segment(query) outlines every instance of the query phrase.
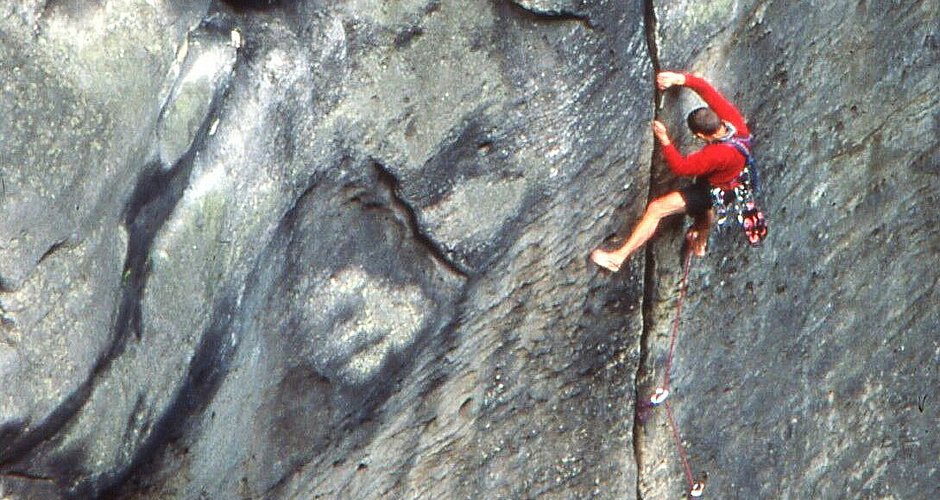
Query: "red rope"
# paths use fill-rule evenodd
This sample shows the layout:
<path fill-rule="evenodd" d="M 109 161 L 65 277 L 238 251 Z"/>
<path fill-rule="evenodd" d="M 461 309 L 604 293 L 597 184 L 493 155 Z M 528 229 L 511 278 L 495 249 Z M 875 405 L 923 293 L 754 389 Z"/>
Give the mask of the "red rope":
<path fill-rule="evenodd" d="M 681 438 L 671 405 L 667 400 L 665 405 L 672 432 L 679 454 L 681 462 L 690 490 L 694 487 L 695 483 L 692 470 L 687 455 L 684 445 L 682 443 Z"/>
<path fill-rule="evenodd" d="M 692 259 L 692 250 L 688 249 L 684 263 L 683 276 L 680 283 L 680 291 L 673 323 L 669 351 L 665 362 L 663 383 L 661 389 L 665 392 L 663 396 L 667 414 L 672 433 L 681 462 L 682 467 L 691 492 L 696 488 L 697 484 L 694 479 L 692 470 L 685 447 L 682 442 L 678 426 L 670 403 L 667 398 L 670 385 L 671 368 L 675 353 L 678 337 L 682 307 L 687 293 L 687 285 Z"/>
<path fill-rule="evenodd" d="M 690 248 L 686 254 L 684 265 L 683 277 L 680 283 L 680 293 L 677 304 L 676 312 L 673 323 L 672 328 L 670 346 L 664 369 L 664 380 L 662 386 L 664 389 L 668 390 L 670 386 L 670 378 L 672 362 L 674 357 L 679 331 L 681 313 L 687 290 L 687 283 L 692 261 L 692 252 Z"/>

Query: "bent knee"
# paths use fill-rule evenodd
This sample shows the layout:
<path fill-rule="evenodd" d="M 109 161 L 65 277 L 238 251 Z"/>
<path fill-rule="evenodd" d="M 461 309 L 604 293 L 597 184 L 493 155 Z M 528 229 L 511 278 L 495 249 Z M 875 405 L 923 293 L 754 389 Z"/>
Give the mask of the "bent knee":
<path fill-rule="evenodd" d="M 666 216 L 685 212 L 686 208 L 686 204 L 684 200 L 678 192 L 674 192 L 654 200 L 648 205 L 647 214 L 654 217 L 661 218 Z"/>

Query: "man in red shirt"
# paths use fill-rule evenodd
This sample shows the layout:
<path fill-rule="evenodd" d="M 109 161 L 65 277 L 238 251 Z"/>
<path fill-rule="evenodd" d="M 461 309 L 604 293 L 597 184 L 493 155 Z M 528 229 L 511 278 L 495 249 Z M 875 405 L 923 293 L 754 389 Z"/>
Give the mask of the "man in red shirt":
<path fill-rule="evenodd" d="M 614 272 L 618 271 L 623 261 L 652 237 L 661 219 L 674 214 L 687 213 L 695 220 L 687 235 L 692 251 L 699 256 L 704 256 L 709 232 L 714 219 L 712 189 L 731 190 L 736 186 L 747 162 L 744 151 L 749 148 L 750 132 L 740 112 L 704 79 L 696 75 L 661 71 L 657 76 L 657 85 L 662 91 L 674 86 L 684 86 L 696 92 L 708 106 L 695 109 L 688 115 L 687 123 L 694 135 L 707 143 L 702 149 L 686 157 L 679 152 L 670 139 L 665 126 L 659 121 L 653 121 L 653 133 L 661 144 L 663 155 L 670 169 L 678 176 L 697 177 L 696 182 L 652 201 L 630 236 L 620 247 L 609 251 L 598 248 L 591 255 L 592 262 Z"/>

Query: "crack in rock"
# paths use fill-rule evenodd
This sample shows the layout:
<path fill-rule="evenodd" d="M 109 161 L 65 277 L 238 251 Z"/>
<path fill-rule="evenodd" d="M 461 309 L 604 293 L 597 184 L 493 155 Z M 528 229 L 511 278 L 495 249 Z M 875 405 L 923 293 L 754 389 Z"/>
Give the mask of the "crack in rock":
<path fill-rule="evenodd" d="M 413 207 L 399 195 L 400 181 L 385 167 L 377 162 L 372 162 L 378 174 L 379 184 L 389 192 L 391 208 L 403 218 L 407 227 L 419 244 L 426 249 L 431 257 L 450 272 L 462 279 L 467 279 L 469 271 L 448 257 L 445 251 L 439 243 L 422 230 L 417 213 Z"/>
<path fill-rule="evenodd" d="M 643 500 L 642 487 L 643 465 L 644 459 L 642 441 L 643 422 L 646 405 L 643 401 L 642 385 L 643 375 L 649 366 L 649 343 L 654 330 L 653 310 L 655 287 L 653 283 L 655 278 L 656 260 L 654 251 L 648 245 L 646 252 L 644 270 L 644 287 L 642 313 L 642 330 L 639 344 L 640 350 L 636 375 L 634 379 L 634 392 L 635 396 L 634 409 L 633 444 L 634 459 L 637 469 L 636 499 Z M 654 0 L 644 0 L 644 17 L 643 22 L 648 53 L 653 71 L 653 111 L 657 116 L 662 95 L 655 84 L 655 75 L 660 69 L 657 17 Z M 656 157 L 655 141 L 649 160 L 650 170 L 649 185 L 651 189 L 655 181 L 652 166 Z"/>
<path fill-rule="evenodd" d="M 53 243 L 39 259 L 37 265 L 38 266 L 58 252 L 67 248 L 68 239 L 64 239 Z"/>

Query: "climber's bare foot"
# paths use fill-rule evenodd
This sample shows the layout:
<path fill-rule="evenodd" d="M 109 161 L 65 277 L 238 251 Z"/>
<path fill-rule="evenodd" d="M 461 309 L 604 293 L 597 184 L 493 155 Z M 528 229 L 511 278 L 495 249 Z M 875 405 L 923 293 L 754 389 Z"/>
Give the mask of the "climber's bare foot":
<path fill-rule="evenodd" d="M 623 260 L 618 258 L 615 252 L 608 252 L 601 249 L 597 249 L 592 252 L 590 257 L 593 262 L 599 266 L 609 270 L 610 271 L 615 272 L 619 271 L 621 265 Z"/>

